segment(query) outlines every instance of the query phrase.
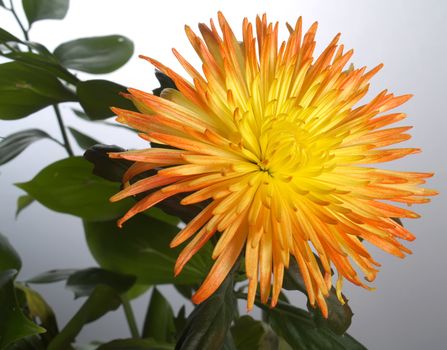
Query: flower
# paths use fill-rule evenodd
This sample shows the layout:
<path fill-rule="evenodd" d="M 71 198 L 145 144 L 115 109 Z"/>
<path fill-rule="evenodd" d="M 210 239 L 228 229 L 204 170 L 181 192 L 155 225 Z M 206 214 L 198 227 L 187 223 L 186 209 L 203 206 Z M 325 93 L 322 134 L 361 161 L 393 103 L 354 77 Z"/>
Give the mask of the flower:
<path fill-rule="evenodd" d="M 135 162 L 124 176 L 125 189 L 112 197 L 113 201 L 152 190 L 119 220 L 119 226 L 131 217 L 176 194 L 189 193 L 180 203 L 185 205 L 207 201 L 206 207 L 177 234 L 170 246 L 175 247 L 192 238 L 180 254 L 175 266 L 175 275 L 179 274 L 190 258 L 213 236 L 219 236 L 212 255 L 215 262 L 208 275 L 193 297 L 195 304 L 204 301 L 218 288 L 240 255 L 245 251 L 245 270 L 249 282 L 247 308 L 253 308 L 258 282 L 261 301 L 276 306 L 282 286 L 284 269 L 288 267 L 291 255 L 295 258 L 306 286 L 310 303 L 318 306 L 327 317 L 326 298 L 331 287 L 331 266 L 338 272 L 336 289 L 340 299 L 343 279 L 370 289 L 359 277 L 352 264 L 362 271 L 367 281 L 374 280 L 379 266 L 364 246 L 364 240 L 400 258 L 411 252 L 396 239 L 413 240 L 414 236 L 392 218 L 418 218 L 415 212 L 394 205 L 389 202 L 412 204 L 429 202 L 426 197 L 437 193 L 417 186 L 433 174 L 379 169 L 370 165 L 397 159 L 420 151 L 414 148 L 384 148 L 409 139 L 408 126 L 387 127 L 405 118 L 403 113 L 383 114 L 409 100 L 410 95 L 395 96 L 385 90 L 364 105 L 357 105 L 367 92 L 370 79 L 381 69 L 382 64 L 372 69 L 345 67 L 353 54 L 352 50 L 345 52 L 337 35 L 317 59 L 313 59 L 317 22 L 303 36 L 301 17 L 294 27 L 288 26 L 290 34 L 286 42 L 278 42 L 278 23 L 268 23 L 265 15 L 256 19 L 255 30 L 247 18 L 243 21 L 241 42 L 237 39 L 223 15 L 219 12 L 218 20 L 222 36 L 211 19 L 210 27 L 199 24 L 202 39 L 186 26 L 186 34 L 202 63 L 202 75 L 173 48 L 173 53 L 192 79 L 192 83 L 154 59 L 142 56 L 173 80 L 178 89 L 164 89 L 160 97 L 131 88 L 128 95 L 141 113 L 114 108 L 119 121 L 140 131 L 143 139 L 170 147 L 157 147 L 109 155 Z M 157 170 L 156 174 L 130 184 L 132 177 L 152 169 Z"/>

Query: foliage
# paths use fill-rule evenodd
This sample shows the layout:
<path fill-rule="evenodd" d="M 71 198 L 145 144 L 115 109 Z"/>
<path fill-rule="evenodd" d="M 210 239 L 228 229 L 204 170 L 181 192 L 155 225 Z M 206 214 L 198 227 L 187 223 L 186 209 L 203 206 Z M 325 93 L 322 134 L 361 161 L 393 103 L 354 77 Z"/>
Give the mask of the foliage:
<path fill-rule="evenodd" d="M 134 109 L 133 104 L 119 93 L 127 91 L 125 86 L 102 78 L 82 80 L 75 73 L 104 74 L 117 70 L 129 61 L 133 54 L 134 46 L 132 40 L 120 35 L 97 36 L 72 40 L 58 45 L 54 51 L 48 50 L 43 44 L 30 41 L 29 32 L 35 22 L 50 19 L 64 19 L 69 8 L 69 0 L 21 0 L 27 24 L 20 20 L 13 1 L 0 0 L 0 11 L 8 11 L 17 20 L 22 32 L 23 39 L 0 27 L 0 30 L 0 119 L 10 121 L 25 118 L 47 107 L 52 108 L 60 127 L 61 138 L 39 129 L 26 129 L 7 135 L 0 135 L 0 166 L 17 158 L 24 150 L 40 140 L 49 140 L 48 147 L 55 145 L 65 149 L 68 157 L 48 165 L 27 182 L 15 184 L 25 192 L 17 201 L 17 215 L 35 201 L 54 211 L 82 218 L 86 242 L 98 265 L 87 269 L 55 269 L 26 280 L 20 279 L 21 259 L 5 236 L 0 234 L 0 350 L 25 349 L 95 349 L 99 350 L 144 349 L 162 350 L 223 349 L 241 350 L 258 349 L 365 349 L 347 333 L 353 314 L 348 304 L 341 305 L 332 289 L 328 302 L 330 318 L 324 319 L 319 311 L 310 307 L 306 310 L 295 307 L 283 296 L 277 308 L 271 310 L 257 300 L 256 305 L 264 311 L 262 321 L 239 313 L 236 299 L 247 299 L 243 289 L 235 290 L 235 282 L 241 282 L 243 264 L 237 263 L 217 292 L 187 315 L 183 306 L 176 314 L 168 301 L 157 286 L 164 284 L 173 285 L 187 300 L 201 283 L 212 265 L 212 244 L 206 244 L 184 269 L 180 276 L 174 278 L 173 267 L 179 250 L 169 248 L 169 242 L 178 231 L 178 224 L 192 219 L 204 207 L 200 205 L 180 206 L 181 196 L 171 198 L 132 220 L 120 230 L 115 221 L 132 205 L 132 200 L 111 204 L 108 199 L 120 189 L 120 180 L 131 162 L 107 157 L 107 152 L 124 150 L 116 146 L 100 145 L 94 136 L 67 125 L 58 105 L 69 102 L 79 104 L 73 110 L 77 116 L 91 123 L 114 125 L 104 120 L 113 116 L 110 106 Z M 84 346 L 76 345 L 76 337 L 85 326 L 121 306 L 128 321 L 131 334 L 130 339 L 118 339 L 105 343 L 100 339 Z M 50 304 L 32 286 L 63 282 L 76 298 L 84 298 L 83 304 L 63 328 L 59 326 Z M 129 299 L 152 290 L 144 322 L 140 330 L 134 319 Z M 293 260 L 285 275 L 285 289 L 305 293 L 304 283 L 299 274 L 296 264 Z M 152 91 L 159 96 L 163 88 L 176 88 L 174 82 L 158 70 L 156 76 L 161 85 Z M 71 144 L 73 140 L 86 152 L 84 158 L 74 154 Z"/>

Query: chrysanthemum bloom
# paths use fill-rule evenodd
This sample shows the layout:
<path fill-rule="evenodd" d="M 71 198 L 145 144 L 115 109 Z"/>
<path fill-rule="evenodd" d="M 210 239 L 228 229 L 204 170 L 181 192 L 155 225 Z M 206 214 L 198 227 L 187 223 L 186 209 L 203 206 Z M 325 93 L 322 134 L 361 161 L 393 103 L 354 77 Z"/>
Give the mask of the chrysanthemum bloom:
<path fill-rule="evenodd" d="M 134 89 L 129 90 L 129 96 L 141 113 L 114 108 L 119 121 L 139 130 L 145 140 L 170 146 L 111 154 L 112 157 L 136 161 L 124 176 L 125 188 L 111 199 L 115 201 L 150 190 L 150 194 L 141 200 L 119 221 L 119 225 L 133 216 L 176 194 L 190 193 L 180 202 L 185 205 L 206 201 L 207 205 L 171 242 L 173 248 L 192 238 L 181 253 L 175 266 L 175 275 L 179 274 L 190 258 L 213 236 L 219 237 L 212 256 L 216 260 L 206 279 L 192 298 L 195 303 L 201 303 L 218 288 L 242 252 L 245 252 L 245 268 L 248 280 L 248 310 L 253 306 L 258 284 L 261 301 L 275 306 L 282 286 L 284 272 L 292 255 L 296 260 L 307 288 L 310 303 L 319 305 L 323 314 L 328 315 L 325 299 L 331 286 L 331 266 L 336 268 L 338 275 L 336 286 L 339 297 L 343 279 L 367 288 L 353 266 L 354 262 L 369 282 L 375 278 L 379 264 L 372 258 L 362 242 L 368 242 L 398 257 L 411 252 L 396 239 L 413 240 L 414 236 L 391 218 L 417 218 L 417 213 L 389 204 L 390 201 L 409 204 L 429 202 L 426 197 L 436 193 L 419 187 L 430 174 L 377 169 L 371 165 L 397 159 L 420 151 L 414 148 L 384 148 L 409 139 L 407 126 L 387 127 L 405 118 L 403 113 L 383 114 L 408 100 L 410 95 L 396 96 L 384 91 L 366 104 L 358 105 L 368 90 L 369 80 L 380 70 L 381 65 L 367 72 L 365 68 L 345 68 L 353 52 L 344 50 L 337 35 L 317 59 L 313 59 L 315 44 L 316 22 L 303 37 L 301 18 L 294 27 L 288 26 L 290 34 L 286 42 L 278 43 L 278 24 L 268 23 L 265 15 L 256 19 L 256 34 L 247 18 L 243 21 L 241 42 L 236 37 L 221 13 L 217 16 L 222 36 L 212 21 L 210 27 L 200 23 L 201 40 L 188 26 L 185 32 L 203 64 L 201 74 L 174 49 L 174 53 L 192 79 L 187 80 L 154 59 L 143 57 L 174 81 L 178 90 L 165 89 L 160 97 Z M 145 171 L 158 168 L 156 175 L 129 184 L 129 180 Z"/>

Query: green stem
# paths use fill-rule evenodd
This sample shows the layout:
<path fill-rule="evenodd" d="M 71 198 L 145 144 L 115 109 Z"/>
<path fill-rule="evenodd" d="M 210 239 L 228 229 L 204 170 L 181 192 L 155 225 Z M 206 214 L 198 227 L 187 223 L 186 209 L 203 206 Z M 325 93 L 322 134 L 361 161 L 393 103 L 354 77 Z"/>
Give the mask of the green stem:
<path fill-rule="evenodd" d="M 30 28 L 26 29 L 20 20 L 16 12 L 14 7 L 13 0 L 10 0 L 10 7 L 9 9 L 15 18 L 17 22 L 21 29 L 24 36 L 25 40 L 29 41 L 29 36 L 28 31 L 29 33 L 29 29 Z"/>
<path fill-rule="evenodd" d="M 126 296 L 122 296 L 121 298 L 122 300 L 122 304 L 127 321 L 130 331 L 132 338 L 140 338 L 139 333 L 137 325 L 133 311 L 130 303 Z"/>
<path fill-rule="evenodd" d="M 63 144 L 69 156 L 74 156 L 66 131 L 66 129 L 61 115 L 60 110 L 57 104 L 53 105 L 53 106 L 58 122 L 61 132 L 63 140 Z"/>

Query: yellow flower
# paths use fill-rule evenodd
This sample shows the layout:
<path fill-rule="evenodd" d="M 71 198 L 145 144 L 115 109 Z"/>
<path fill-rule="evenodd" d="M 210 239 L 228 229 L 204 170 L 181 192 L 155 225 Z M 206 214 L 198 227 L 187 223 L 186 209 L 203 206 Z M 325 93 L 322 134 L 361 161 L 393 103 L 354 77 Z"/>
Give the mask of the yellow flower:
<path fill-rule="evenodd" d="M 369 81 L 383 65 L 367 72 L 365 67 L 344 69 L 354 51 L 345 51 L 338 34 L 317 59 L 313 59 L 315 44 L 316 22 L 303 36 L 301 17 L 294 27 L 288 26 L 290 34 L 286 42 L 278 42 L 278 23 L 268 23 L 265 15 L 256 19 L 255 32 L 251 23 L 245 18 L 242 27 L 242 41 L 238 41 L 223 15 L 218 13 L 221 35 L 211 19 L 210 27 L 200 24 L 201 39 L 187 26 L 186 34 L 202 62 L 203 74 L 199 72 L 174 49 L 174 54 L 190 76 L 191 83 L 153 58 L 143 57 L 174 81 L 178 89 L 164 89 L 160 97 L 134 89 L 129 89 L 129 96 L 141 113 L 114 108 L 119 121 L 141 131 L 140 136 L 146 140 L 172 147 L 148 149 L 111 154 L 112 157 L 136 161 L 124 176 L 125 188 L 113 197 L 113 201 L 150 190 L 154 190 L 140 201 L 119 221 L 119 225 L 133 216 L 176 194 L 189 193 L 180 203 L 186 205 L 209 200 L 207 207 L 182 229 L 170 244 L 175 247 L 192 238 L 180 254 L 175 266 L 175 275 L 179 274 L 190 258 L 215 234 L 219 237 L 212 256 L 216 260 L 206 279 L 193 297 L 195 304 L 204 301 L 219 287 L 241 253 L 245 251 L 245 268 L 248 281 L 248 310 L 253 306 L 259 280 L 261 301 L 275 306 L 282 286 L 284 269 L 288 267 L 291 254 L 296 259 L 312 305 L 318 304 L 324 315 L 328 315 L 325 299 L 331 286 L 331 266 L 338 270 L 337 291 L 340 297 L 343 278 L 366 288 L 353 266 L 354 262 L 368 281 L 374 280 L 379 265 L 364 248 L 363 240 L 399 257 L 411 252 L 396 239 L 413 240 L 414 236 L 391 218 L 418 218 L 415 212 L 392 205 L 390 201 L 409 204 L 429 202 L 426 197 L 437 193 L 420 187 L 431 174 L 377 169 L 369 165 L 389 161 L 419 152 L 416 148 L 383 148 L 409 139 L 407 132 L 411 127 L 386 127 L 405 118 L 403 113 L 383 114 L 408 100 L 411 95 L 395 96 L 385 90 L 364 105 L 358 104 L 368 91 Z M 154 175 L 130 184 L 129 180 L 146 170 L 163 168 Z M 322 262 L 320 267 L 314 252 Z"/>

